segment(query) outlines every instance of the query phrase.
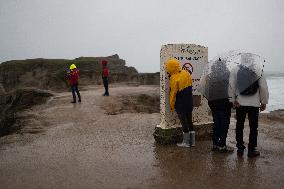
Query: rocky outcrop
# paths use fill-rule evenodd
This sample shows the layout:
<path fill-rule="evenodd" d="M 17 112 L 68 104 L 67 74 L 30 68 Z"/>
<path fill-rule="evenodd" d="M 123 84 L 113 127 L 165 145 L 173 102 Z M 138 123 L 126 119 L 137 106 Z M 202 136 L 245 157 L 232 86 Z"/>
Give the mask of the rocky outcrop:
<path fill-rule="evenodd" d="M 149 85 L 159 85 L 159 73 L 138 73 L 134 67 L 129 67 L 125 65 L 125 60 L 120 59 L 118 55 L 112 55 L 114 56 L 102 57 L 80 57 L 73 60 L 57 59 L 37 59 L 15 60 L 4 62 L 0 65 L 0 137 L 16 131 L 21 127 L 21 124 L 17 124 L 19 112 L 37 104 L 43 103 L 52 94 L 40 90 L 44 90 L 65 91 L 69 85 L 66 79 L 66 74 L 70 65 L 75 64 L 80 70 L 80 85 L 87 85 L 102 84 L 101 73 L 101 60 L 106 59 L 108 62 L 108 67 L 110 71 L 109 82 L 112 83 L 131 83 Z"/>
<path fill-rule="evenodd" d="M 17 89 L 19 90 L 12 91 L 8 93 L 1 94 L 0 97 L 0 137 L 11 133 L 16 131 L 20 129 L 21 125 L 19 124 L 15 124 L 20 112 L 31 107 L 35 105 L 44 103 L 52 94 L 51 94 L 47 92 L 36 89 Z"/>
<path fill-rule="evenodd" d="M 142 85 L 159 85 L 160 83 L 160 72 L 155 72 L 157 73 L 140 73 L 134 76 L 133 75 L 132 81 Z"/>
<path fill-rule="evenodd" d="M 275 110 L 268 113 L 262 113 L 260 114 L 260 118 L 266 121 L 284 121 L 284 109 L 278 109 L 280 110 Z"/>
<path fill-rule="evenodd" d="M 140 93 L 139 94 L 123 95 L 114 97 L 116 102 L 114 104 L 112 100 L 110 100 L 102 105 L 102 107 L 106 112 L 106 114 L 113 115 L 115 115 L 125 113 L 159 113 L 160 111 L 160 97 L 158 93 L 151 94 L 151 93 Z"/>
<path fill-rule="evenodd" d="M 83 57 L 77 58 L 73 60 L 55 59 L 36 59 L 18 60 L 8 61 L 0 64 L 0 91 L 2 87 L 6 91 L 10 91 L 18 88 L 27 87 L 33 87 L 41 89 L 61 90 L 67 88 L 68 84 L 65 77 L 68 69 L 71 64 L 75 63 L 80 70 L 81 76 L 80 83 L 83 85 L 97 84 L 101 84 L 101 65 L 100 63 L 103 58 L 109 61 L 108 66 L 110 70 L 110 75 L 109 82 L 111 83 L 128 81 L 132 78 L 138 77 L 138 73 L 136 69 L 132 67 L 125 66 L 125 62 L 122 58 L 121 60 L 118 55 L 115 55 L 107 57 Z"/>

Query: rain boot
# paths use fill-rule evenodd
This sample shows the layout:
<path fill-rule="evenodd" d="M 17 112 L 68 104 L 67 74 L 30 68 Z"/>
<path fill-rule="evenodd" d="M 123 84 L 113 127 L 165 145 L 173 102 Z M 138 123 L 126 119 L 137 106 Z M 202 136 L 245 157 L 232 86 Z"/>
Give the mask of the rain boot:
<path fill-rule="evenodd" d="M 191 147 L 194 147 L 195 145 L 195 131 L 191 131 L 189 132 L 190 136 L 190 143 Z"/>
<path fill-rule="evenodd" d="M 185 147 L 189 148 L 190 147 L 189 138 L 190 134 L 188 133 L 183 133 L 183 139 L 182 143 L 178 143 L 177 146 L 181 147 Z"/>

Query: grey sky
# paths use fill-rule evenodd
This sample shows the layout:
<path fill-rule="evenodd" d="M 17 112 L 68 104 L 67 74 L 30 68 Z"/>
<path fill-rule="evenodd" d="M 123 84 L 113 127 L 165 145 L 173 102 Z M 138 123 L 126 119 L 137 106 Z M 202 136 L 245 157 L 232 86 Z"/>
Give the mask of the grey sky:
<path fill-rule="evenodd" d="M 0 0 L 0 62 L 13 59 L 40 58 L 62 58 L 71 59 L 81 56 L 105 56 L 116 54 L 127 61 L 127 65 L 136 67 L 139 72 L 154 72 L 159 71 L 159 53 L 162 44 L 175 43 L 195 43 L 209 47 L 209 59 L 223 52 L 234 49 L 240 49 L 263 55 L 268 61 L 266 70 L 284 71 L 284 0 L 278 0 L 174 0 L 63 0 Z"/>

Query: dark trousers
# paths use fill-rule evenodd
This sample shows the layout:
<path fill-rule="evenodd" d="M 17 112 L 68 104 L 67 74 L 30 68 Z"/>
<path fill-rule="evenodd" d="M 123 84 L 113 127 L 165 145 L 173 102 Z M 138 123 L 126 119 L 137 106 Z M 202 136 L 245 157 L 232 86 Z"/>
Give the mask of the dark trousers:
<path fill-rule="evenodd" d="M 105 95 L 109 95 L 108 86 L 108 78 L 106 77 L 102 77 L 105 90 L 105 94 L 104 92 Z"/>
<path fill-rule="evenodd" d="M 213 141 L 213 145 L 220 146 L 218 147 L 222 147 L 226 146 L 226 140 L 230 122 L 231 111 L 229 110 L 214 110 L 213 112 L 212 110 L 213 122 L 213 135 L 212 139 Z"/>
<path fill-rule="evenodd" d="M 75 93 L 76 91 L 79 101 L 81 101 L 81 98 L 80 93 L 78 89 L 78 84 L 74 84 L 76 85 L 72 85 L 71 88 L 73 99 L 74 102 L 76 102 L 76 95 Z"/>
<path fill-rule="evenodd" d="M 193 131 L 192 115 L 192 113 L 188 113 L 186 114 L 178 114 L 179 119 L 181 123 L 182 127 L 184 133 L 188 133 L 189 131 Z"/>
<path fill-rule="evenodd" d="M 245 120 L 246 118 L 246 114 L 248 114 L 249 125 L 250 129 L 249 140 L 248 149 L 250 150 L 254 150 L 257 145 L 258 125 L 259 108 L 258 107 L 246 106 L 240 106 L 240 107 L 236 109 L 237 124 L 236 125 L 236 137 L 237 145 L 236 145 L 238 149 L 245 149 L 243 138 L 243 132 Z"/>

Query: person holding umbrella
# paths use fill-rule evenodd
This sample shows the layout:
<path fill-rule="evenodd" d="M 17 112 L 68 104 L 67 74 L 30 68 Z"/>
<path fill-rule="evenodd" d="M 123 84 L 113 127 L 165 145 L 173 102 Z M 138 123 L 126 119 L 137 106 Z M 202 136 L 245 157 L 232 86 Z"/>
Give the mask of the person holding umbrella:
<path fill-rule="evenodd" d="M 177 113 L 182 126 L 183 132 L 183 139 L 182 143 L 178 143 L 177 146 L 182 147 L 188 147 L 195 146 L 195 132 L 193 128 L 192 117 L 193 104 L 192 89 L 192 80 L 191 76 L 188 71 L 182 70 L 180 64 L 178 60 L 173 58 L 174 59 L 169 59 L 166 63 L 165 67 L 170 79 L 170 106 L 171 110 L 175 110 Z"/>
<path fill-rule="evenodd" d="M 204 97 L 208 100 L 208 104 L 211 110 L 212 115 L 213 119 L 213 134 L 212 138 L 213 146 L 212 151 L 217 151 L 221 153 L 229 153 L 234 151 L 234 149 L 226 144 L 227 135 L 229 127 L 231 114 L 231 110 L 232 104 L 229 100 L 228 90 L 229 86 L 230 69 L 231 65 L 227 64 L 225 59 L 219 57 L 214 59 L 208 63 L 208 67 L 205 70 L 200 81 L 198 91 L 202 93 Z"/>
<path fill-rule="evenodd" d="M 238 156 L 243 156 L 245 148 L 243 138 L 243 132 L 246 115 L 248 115 L 249 125 L 250 129 L 248 149 L 248 157 L 255 157 L 260 155 L 260 152 L 256 149 L 257 145 L 258 123 L 259 111 L 264 111 L 266 108 L 266 104 L 268 104 L 269 94 L 266 80 L 263 73 L 263 69 L 265 60 L 256 55 L 249 53 L 243 53 L 239 55 L 239 60 L 236 59 L 232 61 L 238 61 L 241 63 L 231 72 L 230 79 L 230 85 L 231 87 L 229 91 L 231 97 L 232 97 L 230 101 L 233 103 L 233 106 L 236 110 L 236 117 L 237 121 L 236 126 L 236 139 L 237 143 L 236 145 L 238 149 L 237 152 Z"/>
<path fill-rule="evenodd" d="M 219 58 L 216 62 L 215 60 L 211 68 L 211 72 L 209 75 L 209 91 L 210 96 L 208 99 L 208 104 L 211 110 L 213 118 L 213 136 L 212 138 L 213 142 L 213 146 L 212 150 L 217 151 L 223 153 L 229 152 L 229 153 L 234 151 L 234 149 L 226 144 L 227 135 L 229 127 L 231 114 L 231 110 L 232 104 L 229 100 L 228 90 L 229 84 L 229 80 L 230 72 L 226 65 L 226 63 Z"/>

